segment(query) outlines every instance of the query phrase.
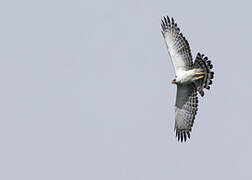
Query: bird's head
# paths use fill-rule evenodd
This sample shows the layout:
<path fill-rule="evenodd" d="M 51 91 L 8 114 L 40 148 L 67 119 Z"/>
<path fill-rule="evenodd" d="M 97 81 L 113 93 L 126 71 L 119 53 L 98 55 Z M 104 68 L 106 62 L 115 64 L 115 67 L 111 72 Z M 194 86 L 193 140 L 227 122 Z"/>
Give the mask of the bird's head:
<path fill-rule="evenodd" d="M 173 84 L 177 84 L 177 83 L 176 79 L 173 79 L 171 83 Z"/>

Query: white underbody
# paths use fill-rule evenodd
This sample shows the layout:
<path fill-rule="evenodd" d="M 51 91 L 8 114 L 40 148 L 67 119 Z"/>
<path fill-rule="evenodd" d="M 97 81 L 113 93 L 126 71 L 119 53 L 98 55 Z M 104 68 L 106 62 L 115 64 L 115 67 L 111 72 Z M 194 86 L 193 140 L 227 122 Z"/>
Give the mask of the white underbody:
<path fill-rule="evenodd" d="M 200 69 L 194 69 L 182 71 L 177 72 L 176 77 L 176 83 L 183 84 L 187 84 L 191 83 L 199 78 L 198 77 L 199 73 L 203 70 L 199 68 Z"/>

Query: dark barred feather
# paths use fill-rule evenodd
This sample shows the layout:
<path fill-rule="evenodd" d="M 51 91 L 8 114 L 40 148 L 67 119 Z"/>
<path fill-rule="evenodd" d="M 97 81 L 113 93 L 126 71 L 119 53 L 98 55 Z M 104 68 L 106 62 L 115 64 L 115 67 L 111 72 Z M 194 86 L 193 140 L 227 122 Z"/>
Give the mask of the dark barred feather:
<path fill-rule="evenodd" d="M 204 92 L 203 89 L 205 88 L 209 90 L 210 89 L 210 85 L 214 82 L 212 80 L 214 76 L 214 72 L 210 70 L 214 67 L 213 66 L 210 60 L 203 54 L 198 53 L 197 55 L 193 66 L 195 67 L 193 68 L 199 68 L 203 69 L 204 73 L 205 73 L 203 78 L 196 81 L 195 84 L 197 88 L 197 90 L 201 96 L 204 96 Z"/>
<path fill-rule="evenodd" d="M 175 126 L 176 136 L 178 139 L 178 141 L 184 142 L 188 139 L 190 138 L 190 132 L 191 132 L 195 117 L 197 113 L 198 107 L 198 100 L 196 87 L 192 84 L 183 86 L 178 85 L 177 88 L 176 108 L 175 112 L 176 116 L 175 117 Z"/>

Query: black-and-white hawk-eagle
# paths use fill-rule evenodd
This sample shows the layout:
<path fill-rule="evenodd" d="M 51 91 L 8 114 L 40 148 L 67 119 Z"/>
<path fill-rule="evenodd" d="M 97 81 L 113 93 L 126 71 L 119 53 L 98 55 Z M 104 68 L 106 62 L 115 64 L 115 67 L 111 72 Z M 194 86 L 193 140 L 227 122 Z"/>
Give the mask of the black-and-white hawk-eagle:
<path fill-rule="evenodd" d="M 205 88 L 209 90 L 214 76 L 214 72 L 212 70 L 213 67 L 210 60 L 202 54 L 198 53 L 194 62 L 193 61 L 191 52 L 190 47 L 188 42 L 182 34 L 176 24 L 173 18 L 170 19 L 168 16 L 163 18 L 161 23 L 162 31 L 161 31 L 166 43 L 175 71 L 175 79 L 171 82 L 177 85 L 177 93 L 175 107 L 175 129 L 178 140 L 182 142 L 187 140 L 190 136 L 195 117 L 197 113 L 198 107 L 198 100 L 197 93 L 204 97 L 204 93 L 203 89 Z"/>

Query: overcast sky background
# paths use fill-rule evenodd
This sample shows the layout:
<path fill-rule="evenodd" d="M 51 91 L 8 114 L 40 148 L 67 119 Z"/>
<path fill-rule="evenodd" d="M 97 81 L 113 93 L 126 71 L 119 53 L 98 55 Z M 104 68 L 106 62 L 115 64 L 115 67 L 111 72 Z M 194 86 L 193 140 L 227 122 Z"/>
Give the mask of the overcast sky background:
<path fill-rule="evenodd" d="M 251 83 L 252 71 L 251 43 L 252 39 L 251 3 L 239 1 L 174 1 L 166 0 L 150 1 L 136 0 L 118 1 L 114 0 L 100 1 L 73 1 L 51 0 L 37 1 L 29 0 L 19 1 L 0 1 L 0 83 L 0 179 L 9 180 L 70 180 L 99 180 L 103 179 L 116 180 L 218 179 L 243 179 L 248 180 L 252 178 L 252 137 L 251 132 L 252 122 L 251 115 L 252 87 Z M 194 56 L 199 52 L 203 53 L 211 59 L 214 66 L 215 77 L 213 86 L 200 101 L 198 114 L 195 121 L 191 139 L 186 143 L 177 143 L 174 131 L 174 107 L 177 87 L 171 84 L 175 74 L 161 33 L 160 20 L 164 14 L 173 17 L 189 42 Z"/>

